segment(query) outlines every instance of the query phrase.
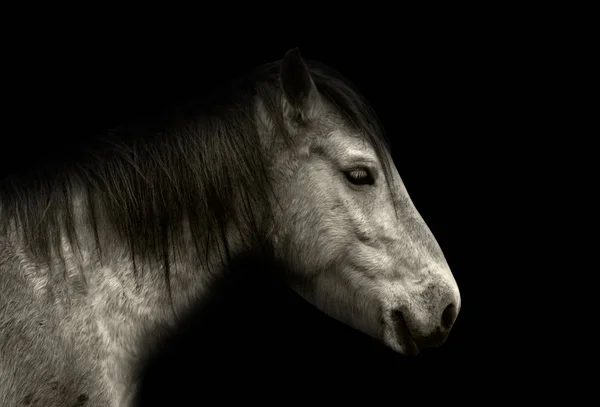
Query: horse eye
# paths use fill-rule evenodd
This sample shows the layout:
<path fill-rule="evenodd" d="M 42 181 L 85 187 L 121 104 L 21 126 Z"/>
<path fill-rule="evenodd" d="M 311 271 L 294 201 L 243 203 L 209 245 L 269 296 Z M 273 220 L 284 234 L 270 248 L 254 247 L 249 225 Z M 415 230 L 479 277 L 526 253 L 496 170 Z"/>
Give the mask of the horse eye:
<path fill-rule="evenodd" d="M 360 168 L 349 171 L 345 171 L 344 173 L 348 181 L 355 185 L 374 185 L 374 180 L 370 173 L 368 169 L 364 168 Z"/>

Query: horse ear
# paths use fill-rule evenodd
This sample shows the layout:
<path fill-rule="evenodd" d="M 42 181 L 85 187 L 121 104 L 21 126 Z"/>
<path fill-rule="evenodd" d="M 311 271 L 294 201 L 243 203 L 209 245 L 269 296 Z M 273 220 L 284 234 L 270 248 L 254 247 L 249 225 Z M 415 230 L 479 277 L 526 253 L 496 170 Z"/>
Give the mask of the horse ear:
<path fill-rule="evenodd" d="M 289 110 L 291 116 L 302 121 L 306 121 L 315 116 L 316 112 L 320 105 L 320 96 L 306 64 L 301 56 L 298 48 L 293 48 L 286 53 L 281 62 L 280 71 L 280 79 L 281 85 Z"/>

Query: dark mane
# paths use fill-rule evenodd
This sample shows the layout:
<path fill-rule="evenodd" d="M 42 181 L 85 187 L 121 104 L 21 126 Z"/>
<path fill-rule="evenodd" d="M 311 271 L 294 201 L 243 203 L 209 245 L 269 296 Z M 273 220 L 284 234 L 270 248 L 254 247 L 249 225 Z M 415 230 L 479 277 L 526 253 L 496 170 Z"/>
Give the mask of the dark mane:
<path fill-rule="evenodd" d="M 75 225 L 70 204 L 75 190 L 82 191 L 90 223 L 96 230 L 96 242 L 101 252 L 97 229 L 97 215 L 101 202 L 110 224 L 131 250 L 135 264 L 142 264 L 149 259 L 163 259 L 167 278 L 169 271 L 169 249 L 182 235 L 182 219 L 188 219 L 198 259 L 205 259 L 209 247 L 223 247 L 222 259 L 227 259 L 226 223 L 232 221 L 244 226 L 260 247 L 267 233 L 265 220 L 258 217 L 256 208 L 267 208 L 272 194 L 254 120 L 253 103 L 256 94 L 265 100 L 265 107 L 273 118 L 277 127 L 284 133 L 278 74 L 279 63 L 274 62 L 261 67 L 251 74 L 234 82 L 229 89 L 221 90 L 211 98 L 192 104 L 156 123 L 118 128 L 81 146 L 73 156 L 58 165 L 42 165 L 29 171 L 11 175 L 0 182 L 0 233 L 7 233 L 9 220 L 13 218 L 29 246 L 29 250 L 41 260 L 47 261 L 60 254 L 58 237 L 62 229 L 74 241 Z M 388 146 L 376 116 L 348 81 L 329 68 L 319 63 L 309 62 L 318 90 L 346 116 L 374 147 L 380 157 Z M 235 206 L 231 197 L 237 194 L 244 204 Z M 381 160 L 388 173 L 388 160 Z"/>

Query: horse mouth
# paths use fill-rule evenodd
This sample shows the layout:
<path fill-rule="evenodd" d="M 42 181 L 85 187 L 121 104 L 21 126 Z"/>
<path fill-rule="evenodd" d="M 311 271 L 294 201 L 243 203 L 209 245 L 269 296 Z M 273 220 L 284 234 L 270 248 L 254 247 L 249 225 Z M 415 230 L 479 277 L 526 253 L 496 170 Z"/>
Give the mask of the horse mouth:
<path fill-rule="evenodd" d="M 407 356 L 415 356 L 419 354 L 420 350 L 406 323 L 405 319 L 400 311 L 393 311 L 392 314 L 391 319 L 393 323 L 393 329 L 395 333 L 396 339 L 400 345 L 403 349 L 403 353 Z"/>

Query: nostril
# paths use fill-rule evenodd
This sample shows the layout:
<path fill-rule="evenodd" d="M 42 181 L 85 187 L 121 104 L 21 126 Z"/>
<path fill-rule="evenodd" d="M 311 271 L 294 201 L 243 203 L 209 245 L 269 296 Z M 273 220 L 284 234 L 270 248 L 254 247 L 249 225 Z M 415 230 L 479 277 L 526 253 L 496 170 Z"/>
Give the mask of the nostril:
<path fill-rule="evenodd" d="M 450 303 L 445 309 L 442 314 L 442 321 L 441 321 L 443 329 L 450 329 L 452 326 L 457 316 L 457 308 L 454 303 Z"/>

